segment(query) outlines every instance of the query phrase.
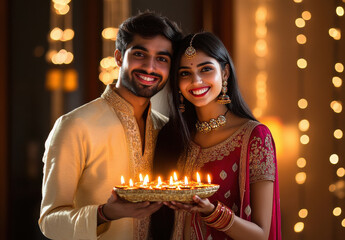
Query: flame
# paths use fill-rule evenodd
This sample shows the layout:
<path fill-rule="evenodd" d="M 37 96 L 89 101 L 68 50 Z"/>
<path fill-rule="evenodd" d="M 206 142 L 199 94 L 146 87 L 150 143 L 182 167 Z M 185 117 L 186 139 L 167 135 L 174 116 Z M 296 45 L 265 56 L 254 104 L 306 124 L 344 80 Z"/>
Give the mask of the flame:
<path fill-rule="evenodd" d="M 161 185 L 162 183 L 160 176 L 158 178 L 158 182 L 157 186 Z"/>
<path fill-rule="evenodd" d="M 144 184 L 145 185 L 149 182 L 149 178 L 147 174 L 144 179 L 143 185 Z"/>
<path fill-rule="evenodd" d="M 124 185 L 125 183 L 124 177 L 122 175 L 121 177 L 121 184 Z"/>
<path fill-rule="evenodd" d="M 143 182 L 143 177 L 141 173 L 140 172 L 139 177 L 140 182 Z"/>
<path fill-rule="evenodd" d="M 131 187 L 133 187 L 133 182 L 131 178 L 129 181 L 130 188 Z"/>
<path fill-rule="evenodd" d="M 196 173 L 197 177 L 197 181 L 200 185 L 201 181 L 200 176 L 198 172 Z"/>
<path fill-rule="evenodd" d="M 170 176 L 170 183 L 168 184 L 173 185 L 173 178 L 174 177 Z"/>
<path fill-rule="evenodd" d="M 207 176 L 208 182 L 210 185 L 211 183 L 211 181 L 209 173 Z"/>
<path fill-rule="evenodd" d="M 188 179 L 185 175 L 184 183 L 185 181 L 185 185 L 188 185 Z"/>
<path fill-rule="evenodd" d="M 176 172 L 173 173 L 175 183 L 177 181 L 178 181 L 177 175 Z"/>

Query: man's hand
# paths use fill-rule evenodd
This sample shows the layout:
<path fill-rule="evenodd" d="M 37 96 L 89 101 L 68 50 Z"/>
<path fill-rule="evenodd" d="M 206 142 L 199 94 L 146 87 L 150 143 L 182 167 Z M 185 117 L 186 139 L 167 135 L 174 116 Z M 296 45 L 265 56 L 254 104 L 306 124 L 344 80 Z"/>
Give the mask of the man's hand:
<path fill-rule="evenodd" d="M 109 219 L 115 220 L 118 219 L 126 217 L 139 218 L 143 218 L 149 216 L 158 210 L 162 205 L 162 203 L 160 202 L 151 203 L 147 201 L 147 202 L 132 203 L 122 199 L 118 196 L 114 190 L 112 190 L 112 194 L 105 205 L 103 207 L 103 212 L 105 216 Z"/>

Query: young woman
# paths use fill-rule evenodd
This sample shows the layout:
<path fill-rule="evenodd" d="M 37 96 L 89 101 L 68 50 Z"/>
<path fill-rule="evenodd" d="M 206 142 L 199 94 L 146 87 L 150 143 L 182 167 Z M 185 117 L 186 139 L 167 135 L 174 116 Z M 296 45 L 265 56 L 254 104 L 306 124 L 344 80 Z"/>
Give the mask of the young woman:
<path fill-rule="evenodd" d="M 224 45 L 214 34 L 203 32 L 186 36 L 180 44 L 176 56 L 176 64 L 173 68 L 174 74 L 171 80 L 172 102 L 172 110 L 169 123 L 161 130 L 157 143 L 155 167 L 155 172 L 163 173 L 173 166 L 177 161 L 177 167 L 180 173 L 195 179 L 195 173 L 199 172 L 203 176 L 209 173 L 212 177 L 212 183 L 219 184 L 220 188 L 212 197 L 205 199 L 194 196 L 194 204 L 185 204 L 176 202 L 164 203 L 175 211 L 175 221 L 172 239 L 281 239 L 280 222 L 280 213 L 277 166 L 274 142 L 269 129 L 254 118 L 240 94 L 232 61 Z"/>

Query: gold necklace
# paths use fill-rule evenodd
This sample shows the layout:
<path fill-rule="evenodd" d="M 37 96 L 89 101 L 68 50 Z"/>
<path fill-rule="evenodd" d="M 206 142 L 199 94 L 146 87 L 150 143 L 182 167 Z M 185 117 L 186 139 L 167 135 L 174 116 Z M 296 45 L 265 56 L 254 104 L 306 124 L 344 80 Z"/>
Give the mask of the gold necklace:
<path fill-rule="evenodd" d="M 206 121 L 200 122 L 199 119 L 195 125 L 197 130 L 198 131 L 205 134 L 213 130 L 215 130 L 222 126 L 224 126 L 226 123 L 226 119 L 225 115 L 227 114 L 228 110 L 222 115 L 218 115 L 217 119 L 211 118 L 208 122 Z"/>

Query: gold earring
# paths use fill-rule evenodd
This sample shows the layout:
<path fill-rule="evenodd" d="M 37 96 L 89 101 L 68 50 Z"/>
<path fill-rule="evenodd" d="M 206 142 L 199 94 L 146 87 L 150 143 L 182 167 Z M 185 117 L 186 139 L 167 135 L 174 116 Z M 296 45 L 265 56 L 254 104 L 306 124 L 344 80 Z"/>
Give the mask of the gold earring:
<path fill-rule="evenodd" d="M 181 113 L 185 112 L 185 104 L 183 102 L 184 99 L 182 94 L 181 91 L 179 91 L 180 99 L 179 109 Z"/>
<path fill-rule="evenodd" d="M 223 80 L 222 85 L 222 93 L 218 98 L 217 103 L 222 104 L 227 104 L 231 103 L 231 101 L 230 97 L 226 94 L 228 89 L 227 88 L 227 80 Z"/>

